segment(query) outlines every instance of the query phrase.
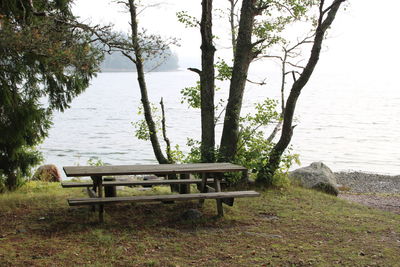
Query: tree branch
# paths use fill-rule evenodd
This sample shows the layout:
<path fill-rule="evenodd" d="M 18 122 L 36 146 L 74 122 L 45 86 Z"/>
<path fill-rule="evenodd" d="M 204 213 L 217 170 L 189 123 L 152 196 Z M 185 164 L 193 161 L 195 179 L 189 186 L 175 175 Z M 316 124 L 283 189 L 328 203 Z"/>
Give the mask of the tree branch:
<path fill-rule="evenodd" d="M 168 160 L 171 163 L 173 163 L 173 161 L 171 153 L 171 146 L 169 138 L 167 137 L 166 128 L 166 124 L 165 113 L 163 99 L 162 97 L 160 103 L 162 114 L 162 121 L 161 119 L 162 126 L 162 130 L 163 138 L 166 144 L 166 152 Z"/>
<path fill-rule="evenodd" d="M 260 85 L 261 86 L 266 84 L 266 78 L 264 79 L 260 82 L 251 81 L 250 79 L 246 79 L 246 81 L 253 84 Z"/>
<path fill-rule="evenodd" d="M 187 68 L 187 70 L 197 73 L 199 75 L 201 75 L 201 71 L 199 69 L 195 68 Z"/>

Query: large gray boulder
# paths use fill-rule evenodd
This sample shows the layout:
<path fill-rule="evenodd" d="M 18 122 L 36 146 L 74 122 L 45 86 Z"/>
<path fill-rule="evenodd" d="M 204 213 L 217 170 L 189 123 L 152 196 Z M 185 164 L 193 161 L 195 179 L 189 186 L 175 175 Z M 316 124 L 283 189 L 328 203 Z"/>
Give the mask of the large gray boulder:
<path fill-rule="evenodd" d="M 305 188 L 311 188 L 317 190 L 322 191 L 329 194 L 335 195 L 337 196 L 339 192 L 337 187 L 337 183 L 335 175 L 328 166 L 321 162 L 313 162 L 309 166 L 297 169 L 297 170 L 290 172 L 289 176 L 291 180 Z"/>

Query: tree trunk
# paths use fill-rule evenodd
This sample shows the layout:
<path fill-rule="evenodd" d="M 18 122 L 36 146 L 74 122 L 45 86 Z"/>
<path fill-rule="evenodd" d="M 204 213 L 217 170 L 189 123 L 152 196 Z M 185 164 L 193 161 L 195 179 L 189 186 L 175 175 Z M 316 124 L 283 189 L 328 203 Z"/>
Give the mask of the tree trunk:
<path fill-rule="evenodd" d="M 6 173 L 7 178 L 6 181 L 6 186 L 9 191 L 13 191 L 17 189 L 17 177 L 13 171 L 8 172 L 10 173 Z"/>
<path fill-rule="evenodd" d="M 156 126 L 152 116 L 151 108 L 150 103 L 148 97 L 147 88 L 145 80 L 143 64 L 142 59 L 142 52 L 140 46 L 138 42 L 138 26 L 137 19 L 136 6 L 133 0 L 129 0 L 129 7 L 131 18 L 131 23 L 132 43 L 134 48 L 135 58 L 136 58 L 135 63 L 137 71 L 137 79 L 139 84 L 141 95 L 141 101 L 143 106 L 145 119 L 148 127 L 150 138 L 154 153 L 158 162 L 161 164 L 168 164 L 169 162 L 163 154 L 161 149 L 160 144 L 158 139 Z"/>
<path fill-rule="evenodd" d="M 237 41 L 233 68 L 228 101 L 225 114 L 224 123 L 220 146 L 220 157 L 219 161 L 231 161 L 234 157 L 236 153 L 239 133 L 239 122 L 242 102 L 249 66 L 255 55 L 252 50 L 253 46 L 251 40 L 254 21 L 254 18 L 257 12 L 255 5 L 256 0 L 243 0 L 242 4 Z"/>
<path fill-rule="evenodd" d="M 215 146 L 215 132 L 214 121 L 215 117 L 214 112 L 214 88 L 215 84 L 214 63 L 214 58 L 215 48 L 213 44 L 212 27 L 212 0 L 202 0 L 202 15 L 200 27 L 202 41 L 201 48 L 202 54 L 201 58 L 202 68 L 200 75 L 201 110 L 201 125 L 202 129 L 201 146 L 201 158 L 202 162 L 214 162 L 215 160 L 214 150 Z"/>
<path fill-rule="evenodd" d="M 341 4 L 345 0 L 335 0 L 328 10 L 323 11 L 323 1 L 321 1 L 320 10 L 320 14 L 310 57 L 307 64 L 299 78 L 299 79 L 294 82 L 286 103 L 281 136 L 278 142 L 273 148 L 269 156 L 269 161 L 259 172 L 257 178 L 258 183 L 269 187 L 272 183 L 272 178 L 279 166 L 282 155 L 290 143 L 293 133 L 293 129 L 292 125 L 294 113 L 297 101 L 301 91 L 307 83 L 313 72 L 318 62 L 322 44 L 326 30 L 329 28 L 332 23 Z M 324 15 L 329 9 L 329 11 L 325 19 L 323 19 Z"/>

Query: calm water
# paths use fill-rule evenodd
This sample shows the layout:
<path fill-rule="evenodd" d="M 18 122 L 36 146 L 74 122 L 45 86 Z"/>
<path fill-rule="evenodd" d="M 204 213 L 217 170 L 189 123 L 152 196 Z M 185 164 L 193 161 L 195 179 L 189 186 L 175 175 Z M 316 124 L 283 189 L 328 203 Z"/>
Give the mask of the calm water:
<path fill-rule="evenodd" d="M 303 167 L 314 161 L 323 161 L 334 170 L 359 170 L 387 174 L 400 174 L 400 142 L 397 137 L 400 127 L 400 94 L 395 85 L 395 81 L 370 81 L 374 79 L 354 80 L 349 73 L 338 76 L 319 74 L 313 78 L 300 97 L 296 112 L 297 125 L 292 142 L 295 153 L 299 153 Z M 135 73 L 102 73 L 95 79 L 85 93 L 76 98 L 72 104 L 72 108 L 62 113 L 55 114 L 54 125 L 47 140 L 41 146 L 46 162 L 55 164 L 61 168 L 64 165 L 86 165 L 88 159 L 94 157 L 111 164 L 156 163 L 150 143 L 135 139 L 132 122 L 142 117 L 136 114 L 140 101 L 140 97 Z M 187 108 L 186 104 L 181 104 L 180 90 L 185 87 L 194 85 L 197 76 L 187 71 L 150 73 L 147 77 L 151 101 L 158 104 L 162 96 L 165 104 L 169 137 L 174 144 L 179 144 L 184 151 L 187 137 L 199 139 L 200 135 L 200 112 Z M 267 96 L 278 96 L 278 91 L 272 88 L 279 84 L 270 80 L 268 88 L 250 85 L 246 92 L 243 113 L 251 111 L 253 104 Z M 218 96 L 226 98 L 226 93 L 218 91 Z"/>

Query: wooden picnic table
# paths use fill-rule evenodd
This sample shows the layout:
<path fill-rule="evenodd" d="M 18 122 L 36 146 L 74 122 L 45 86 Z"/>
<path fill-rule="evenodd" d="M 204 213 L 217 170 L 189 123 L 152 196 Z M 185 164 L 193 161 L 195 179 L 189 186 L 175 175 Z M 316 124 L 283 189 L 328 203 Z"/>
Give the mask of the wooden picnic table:
<path fill-rule="evenodd" d="M 75 177 L 90 176 L 94 183 L 80 183 L 66 182 L 62 183 L 62 187 L 72 187 L 85 186 L 87 187 L 90 198 L 69 199 L 68 201 L 71 206 L 76 205 L 93 205 L 97 204 L 99 207 L 99 220 L 103 222 L 104 216 L 104 204 L 123 202 L 137 202 L 160 201 L 183 200 L 199 199 L 201 203 L 206 199 L 216 199 L 217 205 L 218 215 L 223 217 L 223 211 L 222 204 L 224 198 L 245 197 L 259 196 L 259 193 L 252 191 L 221 192 L 221 188 L 219 175 L 214 175 L 213 179 L 215 192 L 211 193 L 207 193 L 207 183 L 211 181 L 207 177 L 212 174 L 232 172 L 241 172 L 243 179 L 248 179 L 248 172 L 246 168 L 242 166 L 229 163 L 195 163 L 191 164 L 161 164 L 139 165 L 119 165 L 97 166 L 70 166 L 62 167 L 67 177 Z M 104 186 L 129 185 L 158 184 L 178 184 L 187 185 L 200 183 L 201 193 L 194 194 L 176 195 L 141 196 L 131 197 L 104 197 L 103 192 Z M 137 181 L 130 182 L 122 181 L 115 181 L 109 182 L 103 181 L 103 176 L 140 175 L 146 174 L 167 175 L 180 175 L 181 179 L 175 180 Z M 200 174 L 202 179 L 190 179 L 190 174 Z"/>
<path fill-rule="evenodd" d="M 96 166 L 69 166 L 63 167 L 65 174 L 69 177 L 89 176 L 122 175 L 126 175 L 159 174 L 170 174 L 203 173 L 213 173 L 236 172 L 243 172 L 243 175 L 247 177 L 247 168 L 230 163 L 194 163 L 190 164 L 162 164 L 140 165 L 118 165 Z"/>

